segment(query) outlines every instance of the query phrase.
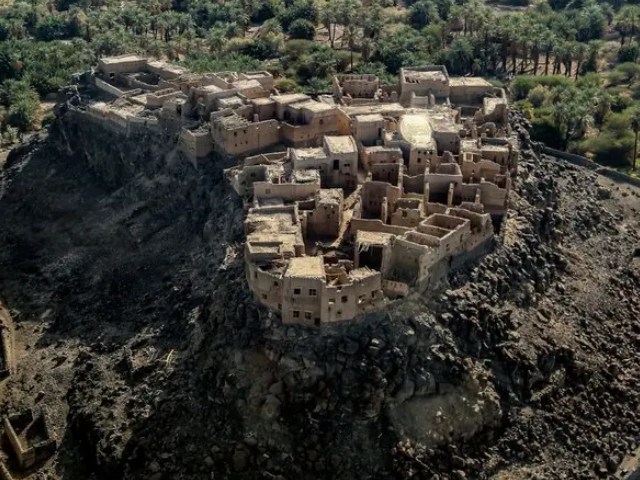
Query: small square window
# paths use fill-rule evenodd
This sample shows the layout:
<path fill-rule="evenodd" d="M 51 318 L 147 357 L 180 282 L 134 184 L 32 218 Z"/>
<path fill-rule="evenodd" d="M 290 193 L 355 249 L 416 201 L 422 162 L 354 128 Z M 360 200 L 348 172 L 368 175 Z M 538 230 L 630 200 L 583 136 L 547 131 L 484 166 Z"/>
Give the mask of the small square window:
<path fill-rule="evenodd" d="M 342 303 L 347 303 L 348 301 L 348 296 L 342 296 L 341 299 Z"/>
<path fill-rule="evenodd" d="M 317 290 L 315 289 L 309 289 L 309 296 L 316 296 L 317 294 Z"/>
<path fill-rule="evenodd" d="M 311 320 L 311 312 L 304 312 L 304 318 L 307 320 Z"/>
<path fill-rule="evenodd" d="M 279 286 L 279 282 L 278 281 L 274 281 L 274 287 L 278 287 Z"/>
<path fill-rule="evenodd" d="M 280 310 L 282 310 L 282 305 L 283 304 L 279 303 L 277 305 L 278 310 L 282 311 Z"/>
<path fill-rule="evenodd" d="M 262 298 L 263 300 L 267 300 L 267 294 L 262 294 Z"/>
<path fill-rule="evenodd" d="M 299 288 L 295 288 L 294 291 L 294 295 L 300 295 L 301 293 L 301 289 Z"/>
<path fill-rule="evenodd" d="M 342 311 L 340 310 L 339 309 L 336 313 L 337 316 L 341 316 L 342 315 Z"/>
<path fill-rule="evenodd" d="M 293 318 L 299 318 L 300 316 L 300 311 L 294 310 L 293 311 Z"/>

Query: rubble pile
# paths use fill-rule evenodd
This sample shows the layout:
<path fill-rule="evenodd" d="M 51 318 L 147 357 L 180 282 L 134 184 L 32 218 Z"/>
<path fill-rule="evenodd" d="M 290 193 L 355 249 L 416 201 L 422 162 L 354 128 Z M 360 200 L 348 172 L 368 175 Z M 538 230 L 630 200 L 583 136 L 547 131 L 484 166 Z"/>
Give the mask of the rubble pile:
<path fill-rule="evenodd" d="M 131 166 L 145 148 L 63 118 L 49 139 L 24 156 L 11 159 L 6 168 L 7 189 L 0 201 L 0 214 L 8 223 L 0 232 L 0 293 L 19 327 L 15 333 L 28 348 L 18 354 L 17 374 L 8 380 L 2 409 L 8 412 L 31 406 L 38 391 L 50 414 L 49 425 L 58 440 L 58 453 L 41 470 L 43 478 L 138 478 L 152 480 L 230 478 L 421 478 L 458 479 L 510 475 L 514 478 L 603 478 L 618 471 L 626 456 L 640 445 L 639 361 L 640 264 L 637 190 L 542 154 L 528 139 L 526 121 L 514 114 L 512 125 L 520 134 L 522 175 L 514 182 L 509 213 L 500 226 L 496 250 L 451 278 L 436 295 L 413 294 L 357 321 L 327 326 L 319 331 L 299 325 L 283 326 L 275 315 L 251 300 L 242 262 L 242 206 L 224 183 L 220 167 L 183 162 L 170 151 L 156 151 L 143 172 L 129 178 L 105 169 L 117 149 Z M 82 148 L 68 140 L 70 131 L 83 140 Z"/>

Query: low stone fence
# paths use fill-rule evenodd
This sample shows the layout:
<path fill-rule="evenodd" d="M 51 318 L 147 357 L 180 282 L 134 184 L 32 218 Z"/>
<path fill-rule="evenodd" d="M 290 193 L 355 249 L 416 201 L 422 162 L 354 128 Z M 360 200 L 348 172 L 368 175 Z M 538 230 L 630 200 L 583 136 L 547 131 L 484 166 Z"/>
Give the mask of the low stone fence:
<path fill-rule="evenodd" d="M 615 181 L 630 184 L 640 188 L 640 178 L 635 178 L 625 174 L 601 165 L 585 157 L 558 150 L 543 146 L 542 149 L 542 153 L 565 160 L 573 164 L 593 170 L 602 175 Z"/>

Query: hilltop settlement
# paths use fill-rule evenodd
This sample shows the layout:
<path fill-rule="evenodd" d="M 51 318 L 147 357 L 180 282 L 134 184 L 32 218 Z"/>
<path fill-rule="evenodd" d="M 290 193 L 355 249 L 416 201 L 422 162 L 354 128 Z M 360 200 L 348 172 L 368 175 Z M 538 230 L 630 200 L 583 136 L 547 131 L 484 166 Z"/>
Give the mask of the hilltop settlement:
<path fill-rule="evenodd" d="M 508 104 L 505 92 L 479 77 L 450 77 L 444 65 L 401 69 L 397 85 L 382 85 L 374 75 L 338 75 L 333 78 L 332 91 L 314 98 L 301 93 L 280 93 L 275 89 L 273 76 L 266 71 L 194 74 L 179 66 L 134 55 L 104 58 L 88 78 L 95 94 L 87 101 L 69 107 L 108 128 L 115 128 L 129 136 L 149 130 L 174 135 L 183 154 L 194 163 L 213 158 L 232 163 L 224 174 L 244 203 L 246 243 L 244 251 L 247 283 L 258 301 L 281 315 L 283 321 L 317 326 L 347 320 L 382 307 L 390 299 L 406 296 L 412 288 L 421 292 L 432 288 L 446 275 L 492 250 L 495 230 L 507 212 L 511 180 L 517 173 L 518 143 L 508 124 Z"/>

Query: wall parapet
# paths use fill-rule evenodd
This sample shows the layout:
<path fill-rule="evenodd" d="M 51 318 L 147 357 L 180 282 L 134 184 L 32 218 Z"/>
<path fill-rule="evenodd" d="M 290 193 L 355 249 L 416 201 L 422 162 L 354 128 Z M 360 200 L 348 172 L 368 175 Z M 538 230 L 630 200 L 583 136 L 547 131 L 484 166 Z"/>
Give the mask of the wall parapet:
<path fill-rule="evenodd" d="M 640 178 L 635 178 L 610 168 L 601 165 L 585 157 L 545 146 L 542 147 L 542 152 L 548 155 L 559 158 L 575 165 L 587 168 L 596 172 L 610 179 L 618 182 L 625 183 L 638 187 L 640 187 Z"/>

